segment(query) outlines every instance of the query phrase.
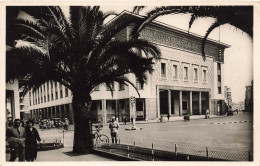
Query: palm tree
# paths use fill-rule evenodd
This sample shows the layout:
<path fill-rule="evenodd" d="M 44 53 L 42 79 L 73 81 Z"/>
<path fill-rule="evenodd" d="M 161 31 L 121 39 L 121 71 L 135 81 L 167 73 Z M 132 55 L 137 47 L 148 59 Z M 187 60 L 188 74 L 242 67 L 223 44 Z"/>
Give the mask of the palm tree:
<path fill-rule="evenodd" d="M 206 17 L 210 17 L 215 18 L 215 22 L 209 27 L 202 41 L 201 49 L 202 51 L 202 55 L 205 59 L 205 54 L 204 50 L 207 38 L 212 31 L 216 28 L 220 26 L 225 24 L 229 24 L 241 30 L 246 33 L 251 37 L 253 37 L 253 6 L 161 6 L 163 7 L 158 7 L 154 9 L 147 13 L 146 19 L 141 23 L 139 27 L 136 27 L 133 34 L 138 36 L 144 27 L 152 21 L 160 16 L 172 14 L 192 14 L 189 23 L 189 30 L 196 19 Z M 132 10 L 138 12 L 144 8 L 144 6 L 136 7 Z"/>
<path fill-rule="evenodd" d="M 133 83 L 129 81 L 125 75 L 133 72 L 141 83 L 145 83 L 147 79 L 147 74 L 153 72 L 153 59 L 160 59 L 160 52 L 158 48 L 145 40 L 117 40 L 117 34 L 126 27 L 135 23 L 135 21 L 125 16 L 119 18 L 116 23 L 111 22 L 110 24 L 104 25 L 105 18 L 114 13 L 103 13 L 98 6 L 92 7 L 70 7 L 70 16 L 67 21 L 60 7 L 54 6 L 46 6 L 44 7 L 24 7 L 22 10 L 29 14 L 31 19 L 20 18 L 15 21 L 15 27 L 19 33 L 20 40 L 30 42 L 30 45 L 25 45 L 20 47 L 16 47 L 7 52 L 7 80 L 14 78 L 22 78 L 26 76 L 28 80 L 25 85 L 25 90 L 35 90 L 48 81 L 53 81 L 58 82 L 71 90 L 73 97 L 72 102 L 75 122 L 74 141 L 73 152 L 80 153 L 89 153 L 93 148 L 93 144 L 91 136 L 91 94 L 94 88 L 100 85 L 105 84 L 109 87 L 112 94 L 112 84 L 115 82 L 135 87 Z"/>

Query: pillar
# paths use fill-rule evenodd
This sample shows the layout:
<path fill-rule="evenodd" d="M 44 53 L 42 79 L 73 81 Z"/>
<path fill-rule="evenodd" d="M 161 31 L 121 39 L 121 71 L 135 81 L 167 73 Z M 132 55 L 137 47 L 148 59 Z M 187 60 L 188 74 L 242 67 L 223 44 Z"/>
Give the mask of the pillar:
<path fill-rule="evenodd" d="M 183 109 L 182 102 L 182 91 L 179 91 L 179 99 L 180 105 L 179 103 L 180 109 L 180 116 L 182 116 L 182 107 Z"/>
<path fill-rule="evenodd" d="M 199 92 L 199 114 L 202 115 L 202 105 L 201 96 L 201 92 Z"/>
<path fill-rule="evenodd" d="M 190 101 L 189 99 L 190 103 L 189 106 L 190 104 L 190 115 L 193 115 L 193 111 L 192 102 L 192 91 L 190 91 Z"/>
<path fill-rule="evenodd" d="M 171 115 L 171 90 L 168 90 L 168 114 Z"/>
<path fill-rule="evenodd" d="M 104 99 L 102 99 L 102 120 L 104 125 L 107 121 L 107 117 L 106 104 L 106 100 Z"/>

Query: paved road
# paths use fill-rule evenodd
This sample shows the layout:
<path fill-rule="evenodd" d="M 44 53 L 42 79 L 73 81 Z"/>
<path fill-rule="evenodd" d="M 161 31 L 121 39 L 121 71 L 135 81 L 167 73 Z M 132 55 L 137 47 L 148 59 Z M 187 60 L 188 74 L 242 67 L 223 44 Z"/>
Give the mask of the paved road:
<path fill-rule="evenodd" d="M 142 130 L 130 131 L 124 130 L 129 127 L 130 129 L 131 125 L 120 125 L 119 135 L 122 143 L 127 142 L 132 142 L 152 145 L 152 142 L 154 142 L 154 146 L 167 146 L 167 144 L 171 144 L 196 145 L 211 147 L 226 148 L 234 150 L 252 150 L 253 144 L 253 131 L 252 114 L 241 112 L 237 115 L 218 118 L 206 119 L 202 119 L 192 120 L 188 122 L 180 121 L 172 121 L 164 123 L 147 123 L 137 124 L 137 127 L 142 127 Z M 56 139 L 60 139 L 63 143 L 63 133 L 61 130 L 53 129 L 40 131 L 41 138 L 46 140 L 46 142 L 50 142 Z M 64 131 L 64 145 L 67 147 L 72 147 L 73 143 L 73 131 Z M 106 125 L 101 132 L 109 136 L 109 132 L 108 125 Z"/>

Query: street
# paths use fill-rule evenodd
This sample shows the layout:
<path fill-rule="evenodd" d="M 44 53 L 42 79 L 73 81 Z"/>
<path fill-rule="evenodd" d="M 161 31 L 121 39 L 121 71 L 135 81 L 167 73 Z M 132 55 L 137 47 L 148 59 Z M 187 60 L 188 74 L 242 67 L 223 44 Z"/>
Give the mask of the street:
<path fill-rule="evenodd" d="M 131 124 L 123 125 L 121 123 L 119 131 L 119 136 L 121 143 L 128 142 L 132 142 L 146 144 L 151 144 L 153 143 L 156 148 L 156 144 L 162 146 L 166 146 L 166 144 L 197 145 L 195 146 L 214 147 L 227 149 L 234 150 L 245 151 L 252 150 L 253 146 L 253 131 L 252 114 L 240 112 L 237 116 L 237 113 L 232 116 L 223 117 L 219 118 L 203 119 L 192 120 L 185 122 L 184 120 L 176 121 L 172 121 L 164 123 L 137 123 L 136 126 L 144 129 L 140 130 L 134 130 L 130 131 L 125 129 L 131 127 Z M 57 139 L 63 142 L 63 131 L 58 129 L 42 130 L 38 129 L 40 133 L 41 139 L 47 142 L 52 142 Z M 65 147 L 73 147 L 73 135 L 74 131 L 70 130 L 64 132 L 64 143 Z M 110 136 L 108 125 L 104 125 L 103 130 L 102 128 L 101 133 Z M 69 126 L 72 128 L 74 126 Z"/>

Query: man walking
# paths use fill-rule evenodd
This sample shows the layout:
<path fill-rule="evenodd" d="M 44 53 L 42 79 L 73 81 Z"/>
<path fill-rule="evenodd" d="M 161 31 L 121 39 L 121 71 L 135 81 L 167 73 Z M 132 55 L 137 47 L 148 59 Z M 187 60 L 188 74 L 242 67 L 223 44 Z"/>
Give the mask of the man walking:
<path fill-rule="evenodd" d="M 26 136 L 25 133 L 25 129 L 21 126 L 21 122 L 20 119 L 16 119 L 15 118 L 13 127 L 8 128 L 6 131 L 6 138 L 10 148 L 11 152 L 10 161 L 15 161 L 15 160 L 18 156 L 19 160 L 20 161 L 24 161 L 25 147 L 25 140 Z"/>
<path fill-rule="evenodd" d="M 111 133 L 112 143 L 117 143 L 118 137 L 118 131 L 119 125 L 117 121 L 116 122 L 115 117 L 112 117 L 112 120 L 109 125 L 110 131 Z"/>

